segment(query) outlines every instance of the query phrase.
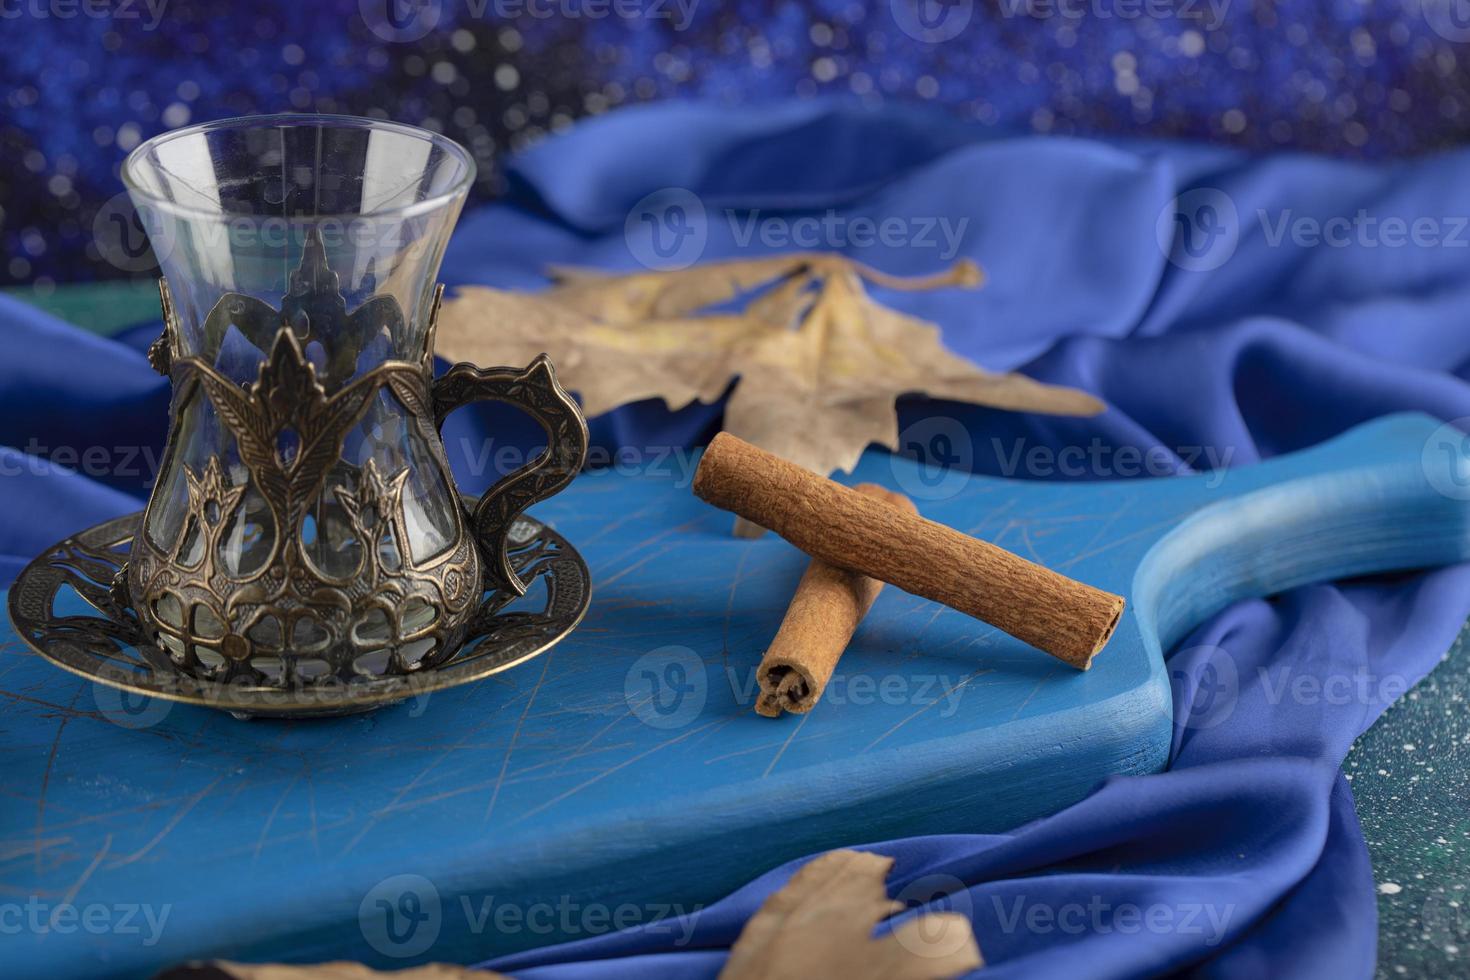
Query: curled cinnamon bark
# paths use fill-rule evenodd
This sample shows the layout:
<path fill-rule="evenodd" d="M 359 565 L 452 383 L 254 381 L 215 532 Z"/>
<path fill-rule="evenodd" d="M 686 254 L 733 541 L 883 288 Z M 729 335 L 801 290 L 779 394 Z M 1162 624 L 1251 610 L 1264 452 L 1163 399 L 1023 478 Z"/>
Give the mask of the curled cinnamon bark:
<path fill-rule="evenodd" d="M 724 432 L 711 441 L 696 472 L 692 489 L 703 500 L 771 530 L 815 558 L 882 581 L 976 617 L 1078 669 L 1085 670 L 1113 633 L 1124 609 L 1124 598 L 1076 581 L 991 544 L 894 507 L 822 477 Z"/>
<path fill-rule="evenodd" d="M 883 586 L 882 581 L 813 558 L 805 571 L 781 625 L 758 668 L 757 679 L 761 689 L 754 709 L 763 716 L 777 717 L 784 711 L 804 714 L 813 708 L 820 698 L 852 636 Z M 912 514 L 918 513 L 910 499 L 875 484 L 867 483 L 856 486 L 854 491 Z"/>

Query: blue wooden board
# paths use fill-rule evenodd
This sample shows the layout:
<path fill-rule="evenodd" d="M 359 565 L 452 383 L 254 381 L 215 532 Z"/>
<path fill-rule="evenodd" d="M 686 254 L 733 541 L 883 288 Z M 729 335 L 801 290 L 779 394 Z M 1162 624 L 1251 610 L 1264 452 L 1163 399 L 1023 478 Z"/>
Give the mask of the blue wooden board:
<path fill-rule="evenodd" d="M 1383 418 L 1313 450 L 1220 475 L 1096 484 L 1054 484 L 974 478 L 945 499 L 918 501 L 924 514 L 1129 598 L 1123 623 L 1090 672 L 1078 673 L 976 621 L 890 588 L 883 591 L 816 712 L 771 721 L 753 714 L 754 671 L 806 561 L 781 539 L 735 540 L 729 516 L 696 501 L 676 465 L 645 476 L 590 474 L 536 512 L 575 542 L 593 568 L 595 596 L 584 626 L 546 656 L 480 683 L 353 719 L 239 722 L 218 711 L 155 702 L 138 715 L 119 712 L 117 699 L 27 653 L 7 629 L 0 658 L 0 961 L 20 975 L 140 975 L 189 957 L 359 959 L 387 967 L 428 959 L 468 961 L 610 927 L 609 913 L 645 919 L 712 900 L 776 863 L 822 848 L 918 833 L 1000 831 L 1077 801 L 1109 774 L 1153 772 L 1165 764 L 1171 728 L 1169 688 L 1159 649 L 1231 599 L 1370 570 L 1435 565 L 1470 557 L 1470 465 L 1457 434 L 1420 415 Z M 915 487 L 925 478 L 910 462 L 868 452 L 851 480 Z"/>

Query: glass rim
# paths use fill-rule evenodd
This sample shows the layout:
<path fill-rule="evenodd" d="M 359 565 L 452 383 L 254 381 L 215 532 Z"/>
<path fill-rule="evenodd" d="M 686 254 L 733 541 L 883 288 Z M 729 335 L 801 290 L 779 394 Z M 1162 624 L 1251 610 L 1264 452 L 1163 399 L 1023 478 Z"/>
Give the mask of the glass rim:
<path fill-rule="evenodd" d="M 216 131 L 321 126 L 389 131 L 428 142 L 439 147 L 463 163 L 463 173 L 450 188 L 423 200 L 397 207 L 353 212 L 291 216 L 283 220 L 306 222 L 391 217 L 411 217 L 434 211 L 465 195 L 476 177 L 478 167 L 468 150 L 453 139 L 421 127 L 376 118 L 339 114 L 299 113 L 277 113 L 232 117 L 200 123 L 163 132 L 138 145 L 126 157 L 121 168 L 121 178 L 129 195 L 165 212 L 208 220 L 227 220 L 262 216 L 231 211 L 224 207 L 207 209 L 159 196 L 142 184 L 134 174 L 147 155 L 166 143 Z"/>

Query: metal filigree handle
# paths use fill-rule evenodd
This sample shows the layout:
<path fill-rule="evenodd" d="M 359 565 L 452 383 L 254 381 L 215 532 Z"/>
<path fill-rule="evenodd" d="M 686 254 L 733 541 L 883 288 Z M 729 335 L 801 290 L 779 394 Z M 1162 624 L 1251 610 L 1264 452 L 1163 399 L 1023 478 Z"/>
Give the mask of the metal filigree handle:
<path fill-rule="evenodd" d="M 526 466 L 501 479 L 481 496 L 471 512 L 472 527 L 486 565 L 484 585 L 523 595 L 527 588 L 510 564 L 506 541 L 515 518 L 527 507 L 564 489 L 579 471 L 587 456 L 589 437 L 587 426 L 579 406 L 558 382 L 549 357 L 541 353 L 524 369 L 501 367 L 482 369 L 468 363 L 458 363 L 432 385 L 434 419 L 441 428 L 448 413 L 474 401 L 496 401 L 513 405 L 528 414 L 542 427 L 547 437 L 547 451 Z"/>

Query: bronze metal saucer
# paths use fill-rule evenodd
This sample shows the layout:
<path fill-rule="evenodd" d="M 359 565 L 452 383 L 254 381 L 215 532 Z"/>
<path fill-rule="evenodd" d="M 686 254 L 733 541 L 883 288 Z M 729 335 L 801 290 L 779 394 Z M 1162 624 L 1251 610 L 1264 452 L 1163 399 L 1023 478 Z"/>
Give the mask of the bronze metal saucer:
<path fill-rule="evenodd" d="M 119 600 L 113 583 L 129 554 L 132 539 L 142 513 L 116 518 L 73 535 L 43 552 L 22 571 L 9 592 L 9 613 L 17 635 L 39 654 L 61 668 L 95 682 L 130 694 L 226 710 L 237 717 L 297 718 L 345 715 L 366 711 L 485 678 L 546 652 L 580 624 L 591 596 L 590 572 L 582 558 L 564 538 L 543 524 L 524 516 L 516 520 L 507 543 L 508 558 L 519 579 L 531 586 L 524 598 L 502 590 L 485 593 L 464 644 L 448 660 L 415 673 L 283 686 L 200 680 L 179 673 L 163 650 L 145 640 L 134 612 Z"/>

